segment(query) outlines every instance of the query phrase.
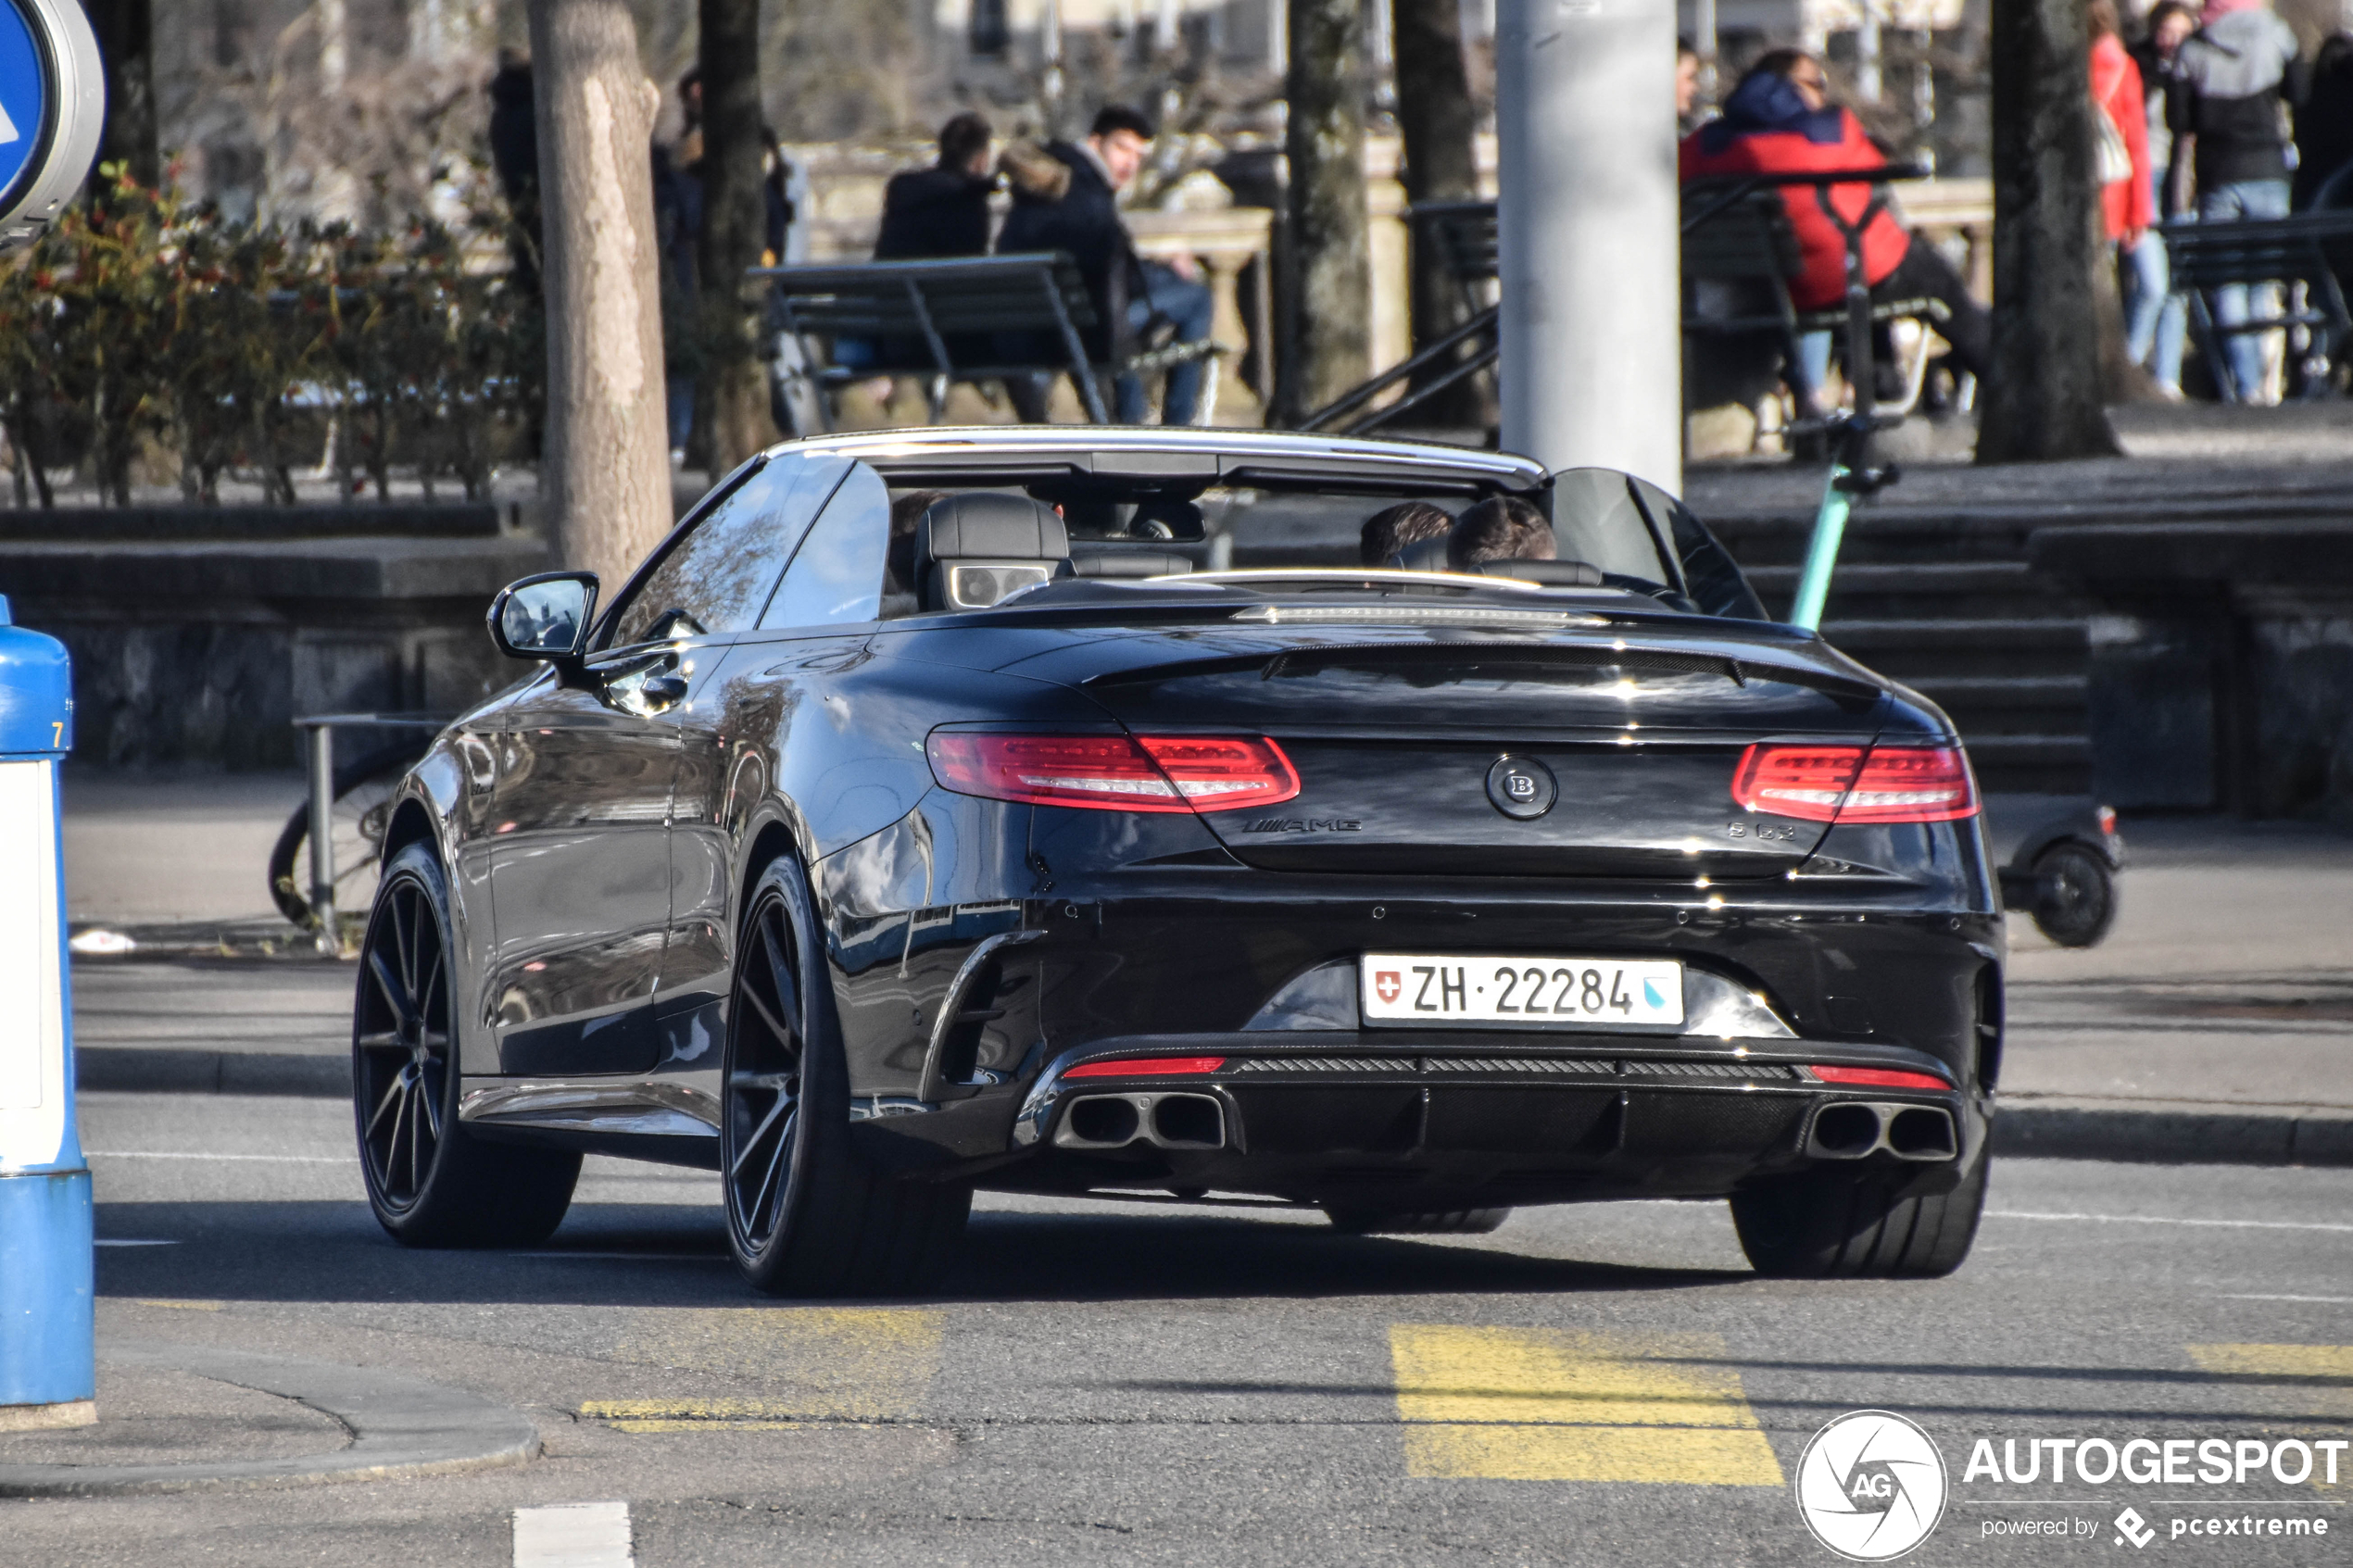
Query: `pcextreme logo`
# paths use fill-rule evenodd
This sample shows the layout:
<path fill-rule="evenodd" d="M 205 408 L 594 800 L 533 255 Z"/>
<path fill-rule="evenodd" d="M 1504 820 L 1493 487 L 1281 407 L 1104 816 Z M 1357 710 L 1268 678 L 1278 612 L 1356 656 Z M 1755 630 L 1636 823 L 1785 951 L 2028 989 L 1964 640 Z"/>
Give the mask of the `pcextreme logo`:
<path fill-rule="evenodd" d="M 1841 1416 L 1822 1427 L 1808 1443 L 1800 1461 L 1794 1489 L 1800 1513 L 1815 1537 L 1829 1549 L 1854 1562 L 1887 1562 L 1911 1551 L 1935 1530 L 1945 1506 L 1948 1480 L 1942 1455 L 1927 1434 L 1910 1420 L 1885 1411 L 1864 1410 Z"/>

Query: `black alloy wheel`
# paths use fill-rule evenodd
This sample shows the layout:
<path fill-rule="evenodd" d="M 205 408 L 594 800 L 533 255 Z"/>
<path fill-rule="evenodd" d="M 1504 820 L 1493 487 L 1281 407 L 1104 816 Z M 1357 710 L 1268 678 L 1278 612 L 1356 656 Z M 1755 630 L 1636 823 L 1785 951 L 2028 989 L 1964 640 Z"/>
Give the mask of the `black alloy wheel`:
<path fill-rule="evenodd" d="M 969 1185 L 894 1176 L 872 1167 L 852 1143 L 847 1072 L 824 946 L 798 862 L 782 857 L 768 866 L 754 884 L 738 942 L 729 1001 L 721 1120 L 721 1175 L 731 1249 L 747 1281 L 767 1294 L 807 1296 L 898 1294 L 924 1287 L 944 1269 L 964 1227 L 972 1197 Z"/>
<path fill-rule="evenodd" d="M 458 1119 L 459 1064 L 450 919 L 446 881 L 429 846 L 412 845 L 393 858 L 380 881 L 362 947 L 354 1016 L 353 1076 L 358 1142 L 371 1208 L 388 1233 L 408 1246 L 533 1246 L 553 1232 L 569 1206 L 581 1161 L 576 1152 L 490 1144 L 470 1135 Z"/>
<path fill-rule="evenodd" d="M 2032 915 L 2036 925 L 2053 943 L 2069 947 L 2087 947 L 2100 942 L 2113 923 L 2119 904 L 2115 875 L 2105 857 L 2082 844 L 2061 843 L 2045 851 L 2033 863 L 2038 897 Z"/>

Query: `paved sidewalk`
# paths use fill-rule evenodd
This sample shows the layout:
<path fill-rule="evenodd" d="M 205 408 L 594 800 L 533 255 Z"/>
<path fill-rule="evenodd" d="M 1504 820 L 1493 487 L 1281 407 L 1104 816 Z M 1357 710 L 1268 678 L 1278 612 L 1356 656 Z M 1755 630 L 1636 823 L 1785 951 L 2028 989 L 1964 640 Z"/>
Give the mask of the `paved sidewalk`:
<path fill-rule="evenodd" d="M 2175 818 L 2130 823 L 2120 919 L 2105 944 L 2088 950 L 2057 949 L 2015 916 L 2000 1135 L 2005 1151 L 2087 1158 L 2353 1165 L 2353 834 L 2298 824 Z M 355 967 L 306 955 L 266 960 L 185 957 L 161 961 L 89 959 L 77 962 L 75 992 L 82 1083 L 94 1088 L 333 1096 L 348 1093 L 348 1022 Z M 108 781 L 68 789 L 69 899 L 76 914 L 148 914 L 231 924 L 250 919 L 263 895 L 258 867 L 300 781 L 262 774 L 226 780 Z"/>

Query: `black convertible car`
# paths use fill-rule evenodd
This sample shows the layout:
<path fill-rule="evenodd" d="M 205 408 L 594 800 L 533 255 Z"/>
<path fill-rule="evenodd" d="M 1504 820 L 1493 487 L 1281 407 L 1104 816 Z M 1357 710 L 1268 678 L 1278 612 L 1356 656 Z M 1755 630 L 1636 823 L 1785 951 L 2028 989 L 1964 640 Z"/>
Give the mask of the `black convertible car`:
<path fill-rule="evenodd" d="M 1228 432 L 1030 427 L 820 438 L 779 446 L 720 483 L 605 605 L 585 574 L 529 578 L 499 596 L 492 634 L 541 670 L 456 721 L 406 781 L 389 823 L 355 1013 L 356 1120 L 373 1210 L 412 1245 L 528 1245 L 561 1221 L 585 1150 L 717 1170 L 740 1267 L 767 1291 L 876 1293 L 919 1286 L 956 1241 L 976 1186 L 1044 1192 L 1271 1195 L 1365 1232 L 1490 1229 L 1515 1205 L 1635 1198 L 1728 1198 L 1749 1258 L 1771 1274 L 1939 1274 L 1964 1260 L 1982 1208 L 2001 1031 L 2003 927 L 1967 758 L 1941 712 L 1797 629 L 1773 623 L 1698 519 L 1643 482 L 1459 449 Z M 1452 573 L 1356 566 L 1356 528 L 1372 511 L 1415 498 L 1454 511 L 1493 495 L 1523 496 L 1552 518 L 1560 558 Z"/>

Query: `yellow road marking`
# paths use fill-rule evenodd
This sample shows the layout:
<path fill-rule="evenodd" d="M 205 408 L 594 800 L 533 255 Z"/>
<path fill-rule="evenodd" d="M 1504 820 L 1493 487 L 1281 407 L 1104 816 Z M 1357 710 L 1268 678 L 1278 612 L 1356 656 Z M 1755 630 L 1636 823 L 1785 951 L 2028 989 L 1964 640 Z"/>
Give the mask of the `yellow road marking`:
<path fill-rule="evenodd" d="M 2353 1419 L 2353 1346 L 2241 1343 L 2191 1344 L 2183 1348 L 2198 1368 L 2208 1373 L 2315 1380 L 2307 1386 L 2275 1386 L 2258 1390 L 2293 1416 L 2337 1420 Z M 2317 1468 L 2312 1485 L 2322 1491 L 2353 1491 L 2353 1476 L 2341 1462 L 2335 1486 L 2318 1478 L 2326 1473 Z"/>
<path fill-rule="evenodd" d="M 1720 1336 L 1627 1335 L 1548 1330 L 1395 1324 L 1390 1334 L 1409 1474 L 1419 1477 L 1650 1482 L 1768 1486 L 1783 1486 L 1783 1474 L 1731 1369 Z"/>
<path fill-rule="evenodd" d="M 587 1401 L 580 1413 L 631 1432 L 788 1428 L 807 1422 L 887 1421 L 918 1413 L 939 1367 L 945 1314 L 929 1309 L 777 1308 L 649 1311 L 618 1349 L 624 1359 L 720 1374 L 790 1391 L 759 1396 Z"/>

